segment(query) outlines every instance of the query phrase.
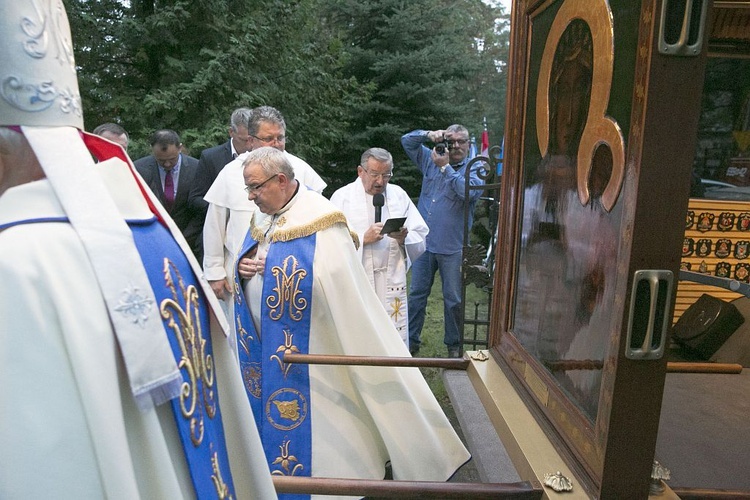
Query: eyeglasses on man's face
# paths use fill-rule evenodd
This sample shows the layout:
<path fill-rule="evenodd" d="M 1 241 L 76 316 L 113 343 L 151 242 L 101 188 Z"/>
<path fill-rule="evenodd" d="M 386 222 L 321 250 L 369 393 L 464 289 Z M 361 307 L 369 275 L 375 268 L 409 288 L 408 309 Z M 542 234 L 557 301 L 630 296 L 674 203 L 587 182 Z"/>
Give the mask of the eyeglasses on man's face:
<path fill-rule="evenodd" d="M 376 173 L 370 172 L 367 168 L 363 167 L 361 168 L 372 178 L 376 180 L 380 179 L 387 182 L 389 180 L 393 177 L 392 173 Z"/>
<path fill-rule="evenodd" d="M 445 141 L 447 145 L 452 146 L 462 146 L 466 145 L 469 141 L 468 139 L 446 139 Z"/>
<path fill-rule="evenodd" d="M 271 144 L 275 142 L 280 143 L 285 143 L 286 139 L 286 135 L 281 135 L 274 137 L 267 137 L 263 138 L 250 134 L 250 137 L 252 137 L 264 144 Z"/>
<path fill-rule="evenodd" d="M 264 185 L 274 178 L 278 176 L 278 173 L 271 176 L 262 182 L 258 184 L 251 185 L 247 185 L 244 189 L 249 194 L 257 193 Z"/>

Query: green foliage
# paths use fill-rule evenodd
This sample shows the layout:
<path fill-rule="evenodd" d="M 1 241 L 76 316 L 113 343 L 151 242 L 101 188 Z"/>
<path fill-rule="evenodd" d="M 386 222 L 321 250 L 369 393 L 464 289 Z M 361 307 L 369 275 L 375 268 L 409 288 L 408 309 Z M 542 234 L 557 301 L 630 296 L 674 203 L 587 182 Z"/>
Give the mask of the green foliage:
<path fill-rule="evenodd" d="M 400 145 L 400 136 L 413 129 L 442 129 L 453 123 L 462 123 L 476 135 L 481 135 L 482 116 L 488 116 L 491 123 L 502 123 L 504 114 L 505 76 L 493 59 L 507 57 L 508 35 L 497 32 L 496 19 L 503 19 L 500 10 L 479 0 L 447 1 L 410 0 L 331 0 L 328 15 L 347 43 L 351 55 L 344 69 L 345 74 L 374 86 L 371 100 L 353 117 L 351 139 L 347 145 L 337 151 L 334 162 L 343 168 L 331 174 L 341 183 L 348 182 L 361 152 L 369 146 L 382 146 L 393 153 L 398 178 L 394 180 L 414 196 L 418 194 L 420 182 L 418 171 L 407 159 Z M 478 102 L 479 93 L 495 102 Z M 501 130 L 496 130 L 495 137 L 501 137 Z"/>
<path fill-rule="evenodd" d="M 419 187 L 418 171 L 404 156 L 398 138 L 414 128 L 436 129 L 462 122 L 479 138 L 483 116 L 488 118 L 492 143 L 500 143 L 504 121 L 505 76 L 503 62 L 507 59 L 508 35 L 502 28 L 507 19 L 500 9 L 479 0 L 274 0 L 262 2 L 255 0 L 64 0 L 72 27 L 87 129 L 109 120 L 122 124 L 131 136 L 131 153 L 135 157 L 148 151 L 146 139 L 157 128 L 175 128 L 192 155 L 197 156 L 201 150 L 226 140 L 229 114 L 237 107 L 267 104 L 278 108 L 287 118 L 289 150 L 311 163 L 331 185 L 328 192 L 353 179 L 360 154 L 368 147 L 383 146 L 394 154 L 399 184 L 416 197 Z"/>

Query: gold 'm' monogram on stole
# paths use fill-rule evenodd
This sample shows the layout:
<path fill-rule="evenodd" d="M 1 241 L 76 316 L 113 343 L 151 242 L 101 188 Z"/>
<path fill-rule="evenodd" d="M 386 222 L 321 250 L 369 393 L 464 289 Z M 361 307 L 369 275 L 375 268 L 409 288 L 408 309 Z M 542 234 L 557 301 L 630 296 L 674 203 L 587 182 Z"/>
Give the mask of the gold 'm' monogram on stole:
<path fill-rule="evenodd" d="M 214 484 L 219 500 L 231 500 L 234 498 L 228 485 L 224 481 L 221 472 L 217 453 L 215 451 L 211 457 L 211 462 L 213 473 L 210 478 Z"/>
<path fill-rule="evenodd" d="M 297 269 L 298 261 L 294 256 L 290 255 L 283 262 L 283 266 L 273 266 L 271 272 L 276 280 L 276 285 L 273 289 L 271 295 L 266 299 L 266 303 L 269 308 L 269 317 L 275 321 L 281 319 L 287 309 L 289 318 L 295 321 L 300 321 L 302 318 L 302 312 L 307 308 L 307 299 L 301 297 L 300 284 L 301 280 L 307 276 L 307 271 L 304 269 Z"/>
<path fill-rule="evenodd" d="M 183 382 L 180 393 L 180 407 L 183 417 L 190 420 L 191 440 L 194 446 L 200 446 L 203 440 L 204 424 L 204 410 L 209 418 L 214 418 L 216 411 L 216 403 L 214 389 L 214 370 L 212 356 L 206 353 L 206 342 L 201 328 L 200 313 L 200 297 L 194 284 L 186 287 L 179 272 L 172 262 L 165 258 L 163 271 L 166 284 L 172 291 L 172 299 L 164 299 L 160 305 L 160 311 L 163 318 L 168 321 L 168 326 L 178 342 L 181 355 L 178 366 L 187 376 L 188 380 Z M 203 388 L 198 395 L 198 380 L 203 381 Z"/>

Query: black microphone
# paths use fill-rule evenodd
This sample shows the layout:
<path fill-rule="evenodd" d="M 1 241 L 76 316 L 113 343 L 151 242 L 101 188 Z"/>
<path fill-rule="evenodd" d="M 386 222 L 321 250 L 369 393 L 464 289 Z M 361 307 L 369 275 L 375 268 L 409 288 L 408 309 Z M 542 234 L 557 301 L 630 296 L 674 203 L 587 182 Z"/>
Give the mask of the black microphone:
<path fill-rule="evenodd" d="M 373 204 L 375 207 L 375 222 L 377 223 L 381 222 L 382 212 L 382 208 L 384 205 L 384 197 L 383 193 L 373 194 Z"/>

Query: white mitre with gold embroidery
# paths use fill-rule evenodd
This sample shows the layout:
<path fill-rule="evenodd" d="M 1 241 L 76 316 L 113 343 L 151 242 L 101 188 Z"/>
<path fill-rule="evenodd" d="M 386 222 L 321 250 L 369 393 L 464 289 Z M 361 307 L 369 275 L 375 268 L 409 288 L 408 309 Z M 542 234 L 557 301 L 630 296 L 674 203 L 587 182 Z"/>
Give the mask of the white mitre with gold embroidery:
<path fill-rule="evenodd" d="M 140 408 L 147 409 L 178 395 L 181 379 L 156 307 L 156 302 L 129 228 L 118 211 L 102 180 L 95 173 L 93 160 L 80 135 L 84 125 L 68 18 L 61 0 L 1 0 L 0 5 L 0 126 L 8 126 L 23 133 L 37 157 L 48 179 L 85 247 L 100 285 L 126 366 L 131 389 Z M 83 304 L 80 314 L 86 314 Z"/>

